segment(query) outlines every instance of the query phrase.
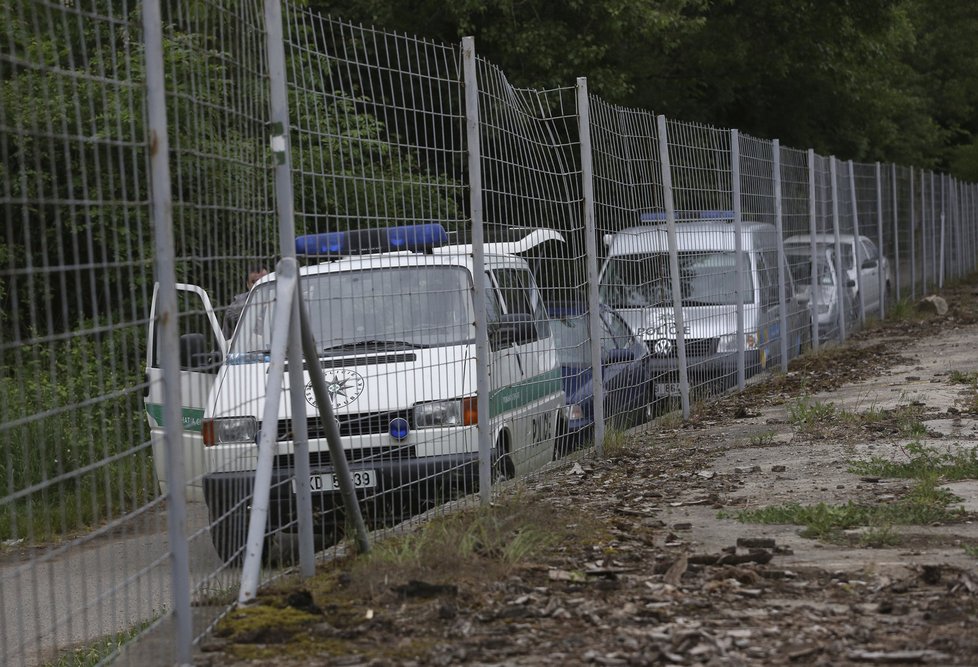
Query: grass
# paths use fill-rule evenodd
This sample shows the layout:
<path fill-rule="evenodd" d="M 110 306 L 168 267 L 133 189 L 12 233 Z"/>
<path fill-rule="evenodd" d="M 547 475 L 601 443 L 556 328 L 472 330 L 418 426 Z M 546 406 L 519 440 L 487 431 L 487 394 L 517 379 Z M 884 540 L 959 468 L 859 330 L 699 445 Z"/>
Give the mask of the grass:
<path fill-rule="evenodd" d="M 855 474 L 917 480 L 906 495 L 892 503 L 864 504 L 851 502 L 835 505 L 824 503 L 809 505 L 794 503 L 720 514 L 722 518 L 733 518 L 746 523 L 773 524 L 792 524 L 802 526 L 802 537 L 834 541 L 843 541 L 844 531 L 856 528 L 865 528 L 858 540 L 862 546 L 877 547 L 895 544 L 900 540 L 891 527 L 898 525 L 924 525 L 962 520 L 967 514 L 961 509 L 952 506 L 961 500 L 941 485 L 947 480 L 978 479 L 978 448 L 958 452 L 942 451 L 913 442 L 904 447 L 905 460 L 893 461 L 879 457 L 852 462 L 848 469 Z"/>
<path fill-rule="evenodd" d="M 7 495 L 22 494 L 0 506 L 0 542 L 38 544 L 77 534 L 141 506 L 158 495 L 148 442 L 148 431 L 139 388 L 141 378 L 104 361 L 116 357 L 126 338 L 124 331 L 96 341 L 81 335 L 59 343 L 26 345 L 8 358 L 7 373 L 0 373 L 0 392 L 5 398 L 0 405 L 0 474 Z"/>
<path fill-rule="evenodd" d="M 92 667 L 101 664 L 114 655 L 126 644 L 134 639 L 150 626 L 155 620 L 155 618 L 140 623 L 126 630 L 111 634 L 84 646 L 78 647 L 62 653 L 56 660 L 45 664 L 45 667 Z"/>
<path fill-rule="evenodd" d="M 964 550 L 965 554 L 973 558 L 978 559 L 978 545 L 972 544 L 964 546 Z"/>
<path fill-rule="evenodd" d="M 842 505 L 833 505 L 822 502 L 815 505 L 803 505 L 795 503 L 741 511 L 734 514 L 733 518 L 745 523 L 772 524 L 790 524 L 804 526 L 801 535 L 808 538 L 835 541 L 841 540 L 843 531 L 859 527 L 869 527 L 877 537 L 888 533 L 892 525 L 924 525 L 959 520 L 964 516 L 961 510 L 950 507 L 957 499 L 953 494 L 939 487 L 936 479 L 920 481 L 907 496 L 891 504 L 863 505 L 851 501 Z"/>
<path fill-rule="evenodd" d="M 752 446 L 759 447 L 768 446 L 774 442 L 774 432 L 769 432 L 752 435 L 750 442 Z"/>
<path fill-rule="evenodd" d="M 571 546 L 601 545 L 609 537 L 600 524 L 577 510 L 574 504 L 553 503 L 527 490 L 508 495 L 489 506 L 472 507 L 453 513 L 434 517 L 411 532 L 377 541 L 370 552 L 323 563 L 314 578 L 302 581 L 282 580 L 262 589 L 255 604 L 234 610 L 216 626 L 214 635 L 231 641 L 226 651 L 235 658 L 266 661 L 276 658 L 306 659 L 318 663 L 342 656 L 357 656 L 365 663 L 375 659 L 385 664 L 410 660 L 422 665 L 431 646 L 444 642 L 444 636 L 429 634 L 423 622 L 415 635 L 400 642 L 377 642 L 374 633 L 336 633 L 357 626 L 376 611 L 396 607 L 424 618 L 433 602 L 451 611 L 455 601 L 495 588 L 522 568 L 531 568 Z M 298 609 L 294 603 L 297 592 L 305 595 L 310 604 Z M 406 588 L 437 593 L 406 593 Z M 567 574 L 586 578 L 582 570 Z"/>
<path fill-rule="evenodd" d="M 978 448 L 956 451 L 948 449 L 941 451 L 914 441 L 901 448 L 902 460 L 893 460 L 877 456 L 865 460 L 855 461 L 849 465 L 850 472 L 861 475 L 868 475 L 891 478 L 920 479 L 933 474 L 950 481 L 978 478 Z"/>
<path fill-rule="evenodd" d="M 953 384 L 963 384 L 968 385 L 974 388 L 978 388 L 978 372 L 965 373 L 958 370 L 954 370 L 950 372 L 949 378 L 949 382 Z"/>
<path fill-rule="evenodd" d="M 905 298 L 891 304 L 887 309 L 887 320 L 894 321 L 905 321 L 917 319 L 918 315 L 913 304 L 910 299 Z"/>
<path fill-rule="evenodd" d="M 803 428 L 807 428 L 832 421 L 836 416 L 838 411 L 834 404 L 814 400 L 809 397 L 803 397 L 788 405 L 789 420 L 791 424 Z"/>

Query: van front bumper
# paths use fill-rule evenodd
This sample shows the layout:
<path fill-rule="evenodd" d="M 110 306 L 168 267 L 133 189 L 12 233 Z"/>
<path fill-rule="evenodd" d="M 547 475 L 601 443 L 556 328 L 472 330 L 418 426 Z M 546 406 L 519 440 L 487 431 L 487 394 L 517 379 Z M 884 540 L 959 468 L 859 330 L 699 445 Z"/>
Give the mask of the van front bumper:
<path fill-rule="evenodd" d="M 447 500 L 478 490 L 478 453 L 463 453 L 429 457 L 354 461 L 349 464 L 350 472 L 373 471 L 375 486 L 356 489 L 356 495 L 363 514 L 374 525 L 390 525 Z M 249 510 L 254 486 L 255 470 L 210 473 L 203 476 L 203 492 L 212 522 Z M 296 518 L 296 484 L 294 466 L 275 466 L 272 473 L 269 501 L 268 530 L 285 529 L 291 533 L 298 529 L 292 525 Z M 343 498 L 338 489 L 312 492 L 312 501 L 315 520 L 320 525 L 343 526 Z M 334 471 L 332 466 L 311 466 L 311 475 L 331 475 Z"/>

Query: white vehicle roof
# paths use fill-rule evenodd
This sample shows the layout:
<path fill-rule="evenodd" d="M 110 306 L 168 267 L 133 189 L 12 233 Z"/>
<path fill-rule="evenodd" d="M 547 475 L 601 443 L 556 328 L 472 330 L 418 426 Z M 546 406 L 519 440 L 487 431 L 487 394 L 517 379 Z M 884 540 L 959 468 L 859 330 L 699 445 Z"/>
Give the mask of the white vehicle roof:
<path fill-rule="evenodd" d="M 813 237 L 809 234 L 801 234 L 799 235 L 793 235 L 785 239 L 785 244 L 810 243 Z M 813 236 L 816 243 L 835 243 L 835 234 L 830 232 L 828 233 L 818 233 Z M 840 243 L 851 243 L 855 240 L 855 235 L 850 233 L 839 234 Z M 871 240 L 864 235 L 859 235 L 862 240 Z"/>
<path fill-rule="evenodd" d="M 719 251 L 735 251 L 735 225 L 730 222 L 692 222 L 676 224 L 677 236 L 678 251 L 714 250 Z M 668 252 L 668 230 L 666 225 L 657 225 L 631 227 L 612 235 L 609 240 L 609 257 L 621 255 L 647 253 Z M 743 222 L 741 226 L 741 246 L 744 251 L 776 247 L 776 228 L 768 223 Z"/>

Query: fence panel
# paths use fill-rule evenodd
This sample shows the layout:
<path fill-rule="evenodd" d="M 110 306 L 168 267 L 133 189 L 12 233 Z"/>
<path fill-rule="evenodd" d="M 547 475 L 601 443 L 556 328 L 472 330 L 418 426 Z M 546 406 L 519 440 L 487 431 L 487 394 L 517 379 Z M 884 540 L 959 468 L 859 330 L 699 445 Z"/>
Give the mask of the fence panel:
<path fill-rule="evenodd" d="M 262 584 L 284 575 L 297 557 L 297 491 L 310 485 L 317 548 L 340 545 L 350 532 L 338 500 L 325 433 L 335 426 L 343 442 L 360 506 L 373 530 L 417 523 L 480 490 L 480 432 L 489 438 L 481 453 L 494 482 L 536 474 L 554 459 L 610 433 L 742 382 L 743 376 L 785 366 L 816 332 L 820 343 L 843 338 L 887 302 L 922 296 L 976 267 L 975 187 L 931 172 L 890 165 L 854 164 L 720 129 L 611 105 L 579 86 L 539 91 L 513 87 L 502 71 L 475 55 L 479 181 L 472 184 L 463 48 L 357 26 L 317 14 L 302 3 L 284 3 L 284 44 L 289 133 L 270 120 L 268 36 L 261 3 L 214 0 L 164 4 L 162 22 L 176 279 L 184 464 L 186 484 L 168 480 L 163 363 L 151 194 L 145 45 L 141 3 L 6 0 L 0 45 L 0 198 L 5 236 L 0 245 L 0 598 L 0 663 L 42 665 L 77 650 L 136 663 L 172 662 L 183 640 L 172 622 L 175 546 L 188 548 L 194 636 L 198 641 L 233 606 L 252 495 L 276 310 L 274 269 L 282 252 L 273 170 L 281 154 L 291 157 L 301 295 L 315 342 L 327 383 L 336 424 L 323 425 L 311 382 L 305 385 L 311 478 L 296 480 L 292 407 L 284 390 L 274 424 L 274 457 Z M 174 493 L 189 501 L 184 531 L 166 532 Z M 480 218 L 487 266 L 474 265 L 474 218 Z M 776 244 L 754 241 L 774 229 Z"/>

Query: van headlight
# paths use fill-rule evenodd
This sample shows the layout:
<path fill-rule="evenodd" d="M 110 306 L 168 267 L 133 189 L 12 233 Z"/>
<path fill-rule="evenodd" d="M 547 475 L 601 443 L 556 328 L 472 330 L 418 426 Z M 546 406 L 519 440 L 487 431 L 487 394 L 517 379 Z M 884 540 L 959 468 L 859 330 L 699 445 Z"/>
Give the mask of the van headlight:
<path fill-rule="evenodd" d="M 727 334 L 719 337 L 717 353 L 729 353 L 738 351 L 737 334 Z M 753 332 L 745 333 L 745 341 L 744 350 L 752 350 L 757 348 L 757 337 Z"/>
<path fill-rule="evenodd" d="M 418 429 L 474 425 L 478 423 L 477 400 L 474 396 L 468 398 L 420 403 L 415 405 L 413 415 L 414 427 Z"/>
<path fill-rule="evenodd" d="M 231 417 L 227 418 L 205 419 L 202 422 L 202 435 L 205 446 L 212 446 L 221 444 L 240 443 L 255 443 L 257 434 L 257 421 L 255 417 Z"/>

